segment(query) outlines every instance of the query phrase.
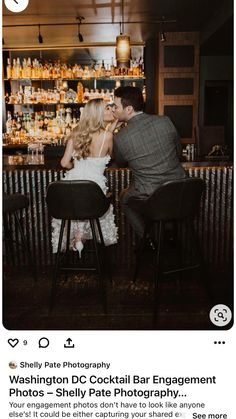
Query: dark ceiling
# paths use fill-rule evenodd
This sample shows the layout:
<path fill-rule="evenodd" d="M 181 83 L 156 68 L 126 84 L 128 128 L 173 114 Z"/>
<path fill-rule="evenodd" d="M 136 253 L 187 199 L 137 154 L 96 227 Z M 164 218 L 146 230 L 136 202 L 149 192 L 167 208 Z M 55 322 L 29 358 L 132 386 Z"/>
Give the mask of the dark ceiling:
<path fill-rule="evenodd" d="M 200 51 L 201 55 L 222 55 L 220 56 L 229 55 L 233 55 L 233 16 L 228 20 L 202 44 Z"/>
<path fill-rule="evenodd" d="M 90 48 L 92 43 L 97 46 L 106 44 L 111 47 L 115 42 L 115 38 L 119 34 L 122 17 L 122 5 L 123 3 L 124 32 L 129 35 L 133 44 L 140 45 L 150 38 L 158 37 L 160 30 L 163 29 L 167 32 L 180 31 L 200 31 L 201 54 L 208 55 L 223 55 L 232 54 L 233 46 L 233 0 L 123 0 L 93 0 L 29 0 L 29 4 L 26 10 L 18 14 L 10 12 L 3 4 L 3 26 L 4 48 L 22 48 L 26 46 L 32 49 L 36 48 L 61 46 L 70 47 L 84 46 Z M 79 45 L 77 33 L 78 32 L 76 16 L 84 16 L 80 30 L 83 35 L 84 43 Z M 40 24 L 44 43 L 38 46 L 38 24 Z M 162 20 L 174 22 L 160 24 Z M 49 25 L 60 23 L 61 25 L 57 26 Z M 23 26 L 25 25 L 37 25 L 35 26 Z M 109 50 L 109 56 L 113 55 Z M 73 25 L 62 25 L 68 23 Z"/>

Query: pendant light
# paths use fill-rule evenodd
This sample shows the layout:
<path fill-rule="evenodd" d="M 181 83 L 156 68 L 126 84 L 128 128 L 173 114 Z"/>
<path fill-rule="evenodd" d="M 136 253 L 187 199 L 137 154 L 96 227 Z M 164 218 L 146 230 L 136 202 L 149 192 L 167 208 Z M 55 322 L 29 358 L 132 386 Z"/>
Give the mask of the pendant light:
<path fill-rule="evenodd" d="M 166 37 L 164 31 L 161 31 L 160 34 L 160 41 L 162 42 L 166 42 Z"/>
<path fill-rule="evenodd" d="M 126 35 L 123 35 L 124 29 L 124 0 L 122 0 L 121 5 L 122 8 L 121 13 L 122 17 L 122 21 L 120 24 L 120 35 L 116 37 L 116 55 L 117 67 L 124 68 L 129 68 L 130 66 L 131 51 L 130 46 L 130 37 Z"/>
<path fill-rule="evenodd" d="M 39 30 L 38 35 L 38 41 L 41 45 L 43 42 L 43 38 L 40 31 L 40 23 L 38 26 L 38 32 Z"/>
<path fill-rule="evenodd" d="M 166 36 L 164 31 L 163 28 L 164 23 L 168 23 L 168 21 L 166 21 L 164 16 L 162 16 L 162 19 L 160 23 L 160 42 L 162 42 L 162 43 L 166 42 Z M 170 20 L 169 22 L 171 22 Z"/>
<path fill-rule="evenodd" d="M 79 40 L 79 42 L 83 42 L 84 41 L 83 36 L 80 31 L 80 26 L 82 22 L 82 20 L 86 19 L 82 16 L 78 16 L 77 18 L 76 16 L 76 20 L 80 21 L 78 23 L 78 31 L 77 35 Z"/>

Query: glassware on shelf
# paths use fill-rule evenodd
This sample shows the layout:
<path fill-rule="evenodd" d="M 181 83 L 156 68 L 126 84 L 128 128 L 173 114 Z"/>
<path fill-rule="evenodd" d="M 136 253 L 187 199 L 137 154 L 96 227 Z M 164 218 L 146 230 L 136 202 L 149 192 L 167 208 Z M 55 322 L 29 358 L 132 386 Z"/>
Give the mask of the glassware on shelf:
<path fill-rule="evenodd" d="M 44 145 L 41 140 L 36 142 L 30 142 L 28 143 L 27 152 L 27 163 L 30 164 L 36 164 L 36 165 L 40 164 L 44 164 Z"/>
<path fill-rule="evenodd" d="M 54 112 L 45 111 L 26 113 L 22 113 L 16 112 L 13 117 L 10 111 L 8 111 L 7 122 L 7 134 L 9 137 L 9 143 L 24 143 L 35 142 L 36 140 L 40 140 L 48 142 L 50 139 L 54 139 L 59 137 L 63 137 L 72 129 L 77 125 L 78 121 L 77 113 L 70 108 L 66 109 L 62 108 Z"/>
<path fill-rule="evenodd" d="M 38 147 L 37 143 L 28 143 L 27 151 L 28 159 L 27 159 L 29 164 L 35 164 L 37 159 L 38 159 Z"/>
<path fill-rule="evenodd" d="M 68 103 L 75 103 L 77 98 L 77 94 L 76 93 L 73 89 L 69 89 L 69 90 L 65 92 L 65 102 Z"/>
<path fill-rule="evenodd" d="M 38 144 L 38 160 L 39 164 L 44 164 L 44 148 L 45 146 L 41 140 Z"/>

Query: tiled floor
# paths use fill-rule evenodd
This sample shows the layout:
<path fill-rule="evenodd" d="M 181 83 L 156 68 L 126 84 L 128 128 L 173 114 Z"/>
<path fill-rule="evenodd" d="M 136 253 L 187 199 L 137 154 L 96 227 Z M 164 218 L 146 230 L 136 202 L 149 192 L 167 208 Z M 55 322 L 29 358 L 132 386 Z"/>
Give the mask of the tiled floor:
<path fill-rule="evenodd" d="M 153 275 L 153 252 L 145 252 L 142 256 L 142 267 L 139 277 L 135 283 L 132 280 L 134 261 L 134 254 L 132 246 L 127 247 L 120 244 L 112 249 L 112 260 L 113 282 L 106 282 L 107 313 L 104 314 L 103 299 L 99 289 L 97 274 L 77 273 L 70 274 L 66 280 L 61 276 L 59 281 L 53 310 L 49 313 L 49 305 L 52 273 L 52 269 L 48 267 L 41 267 L 38 271 L 38 281 L 34 281 L 28 268 L 21 269 L 17 268 L 4 270 L 4 311 L 3 320 L 5 328 L 14 330 L 124 330 L 215 330 L 209 319 L 209 310 L 213 304 L 222 303 L 232 306 L 232 276 L 227 266 L 223 271 L 215 268 L 209 267 L 208 273 L 197 270 L 180 275 L 171 275 L 162 279 L 157 296 L 154 296 Z M 210 301 L 204 285 L 208 280 L 212 293 L 212 301 Z"/>

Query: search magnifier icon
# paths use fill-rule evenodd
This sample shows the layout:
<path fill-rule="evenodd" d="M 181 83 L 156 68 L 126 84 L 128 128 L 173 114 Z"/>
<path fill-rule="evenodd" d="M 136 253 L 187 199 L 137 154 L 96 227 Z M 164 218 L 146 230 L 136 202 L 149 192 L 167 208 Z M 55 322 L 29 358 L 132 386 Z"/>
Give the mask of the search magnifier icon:
<path fill-rule="evenodd" d="M 49 339 L 45 337 L 41 337 L 43 338 L 40 338 L 38 344 L 40 349 L 41 348 L 45 348 L 49 346 Z"/>
<path fill-rule="evenodd" d="M 223 304 L 217 304 L 211 308 L 209 315 L 211 321 L 215 326 L 220 327 L 227 326 L 225 325 L 229 324 L 232 318 L 232 312 L 230 308 L 227 305 Z"/>

